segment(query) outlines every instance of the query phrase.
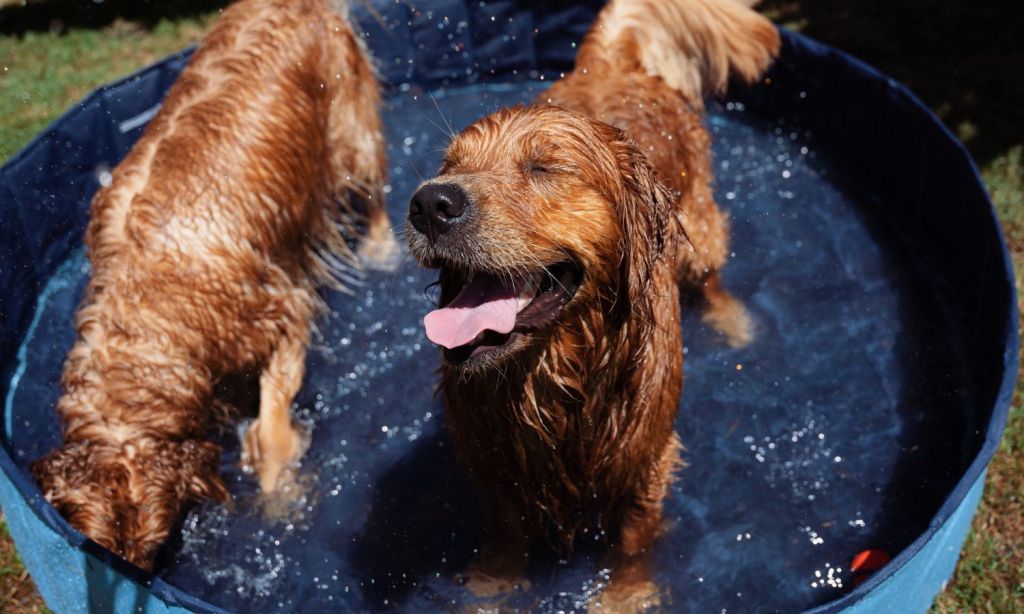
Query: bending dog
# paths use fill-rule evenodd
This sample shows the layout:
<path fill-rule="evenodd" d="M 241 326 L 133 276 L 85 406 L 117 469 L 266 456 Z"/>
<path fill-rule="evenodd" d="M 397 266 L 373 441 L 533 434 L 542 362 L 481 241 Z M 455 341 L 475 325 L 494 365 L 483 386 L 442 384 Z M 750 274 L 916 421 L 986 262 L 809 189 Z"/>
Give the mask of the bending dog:
<path fill-rule="evenodd" d="M 680 464 L 681 443 L 673 427 L 682 385 L 680 287 L 698 289 L 705 301 L 704 318 L 737 346 L 749 342 L 753 333 L 744 306 L 723 288 L 719 274 L 727 259 L 728 222 L 713 200 L 710 141 L 700 113 L 704 96 L 724 89 L 731 73 L 748 82 L 756 80 L 778 52 L 779 35 L 770 22 L 735 0 L 613 0 L 600 14 L 580 49 L 575 70 L 538 97 L 534 104 L 501 110 L 470 125 L 448 147 L 438 176 L 421 185 L 410 203 L 407 232 L 410 251 L 422 265 L 439 270 L 440 308 L 423 319 L 428 337 L 443 348 L 442 380 L 447 426 L 459 454 L 480 484 L 488 501 L 490 538 L 469 572 L 470 586 L 485 594 L 514 586 L 535 543 L 548 541 L 567 554 L 583 527 L 604 529 L 610 540 L 611 582 L 601 599 L 605 606 L 631 610 L 656 591 L 650 580 L 649 553 L 662 526 L 662 502 Z"/>
<path fill-rule="evenodd" d="M 362 262 L 386 265 L 397 252 L 382 200 L 387 166 L 379 116 L 379 90 L 374 71 L 338 3 L 333 9 L 323 0 L 243 0 L 227 9 L 206 37 L 138 142 L 93 200 L 85 240 L 93 271 L 77 316 L 77 339 L 65 363 L 58 409 L 63 424 L 63 445 L 31 467 L 46 497 L 80 532 L 141 568 L 151 569 L 157 551 L 188 505 L 200 500 L 229 497 L 218 475 L 220 448 L 209 440 L 215 384 L 231 374 L 259 372 L 259 416 L 246 435 L 242 448 L 265 493 L 279 488 L 291 464 L 303 453 L 303 439 L 291 420 L 290 407 L 302 381 L 311 321 L 321 304 L 318 285 L 344 286 Z M 347 242 L 359 235 L 366 235 L 358 255 Z"/>

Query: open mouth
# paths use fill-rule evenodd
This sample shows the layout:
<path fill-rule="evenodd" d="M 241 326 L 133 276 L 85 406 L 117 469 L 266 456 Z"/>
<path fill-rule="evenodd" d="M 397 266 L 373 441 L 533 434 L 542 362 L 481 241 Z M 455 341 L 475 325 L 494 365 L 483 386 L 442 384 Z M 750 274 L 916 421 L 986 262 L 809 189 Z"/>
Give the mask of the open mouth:
<path fill-rule="evenodd" d="M 461 365 L 477 357 L 511 347 L 514 341 L 524 335 L 549 325 L 574 296 L 582 280 L 582 269 L 572 261 L 564 261 L 538 270 L 516 275 L 499 275 L 483 271 L 474 271 L 465 276 L 465 284 L 449 303 L 429 313 L 424 319 L 427 336 L 434 343 L 444 348 L 444 357 L 449 364 Z"/>

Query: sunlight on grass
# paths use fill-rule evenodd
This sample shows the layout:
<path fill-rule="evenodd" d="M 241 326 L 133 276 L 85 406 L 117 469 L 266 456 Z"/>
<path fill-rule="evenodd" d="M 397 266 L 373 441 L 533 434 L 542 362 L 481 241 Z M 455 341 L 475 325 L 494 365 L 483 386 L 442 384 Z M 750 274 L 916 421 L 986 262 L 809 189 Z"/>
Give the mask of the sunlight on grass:
<path fill-rule="evenodd" d="M 989 191 L 998 214 L 1003 223 L 1011 240 L 1024 241 L 1024 143 L 1013 146 L 1006 154 L 998 157 L 982 168 L 982 176 Z"/>
<path fill-rule="evenodd" d="M 199 18 L 176 21 L 163 21 L 150 31 L 132 23 L 120 21 L 99 30 L 76 29 L 63 34 L 27 32 L 22 37 L 0 37 L 0 118 L 0 159 L 7 159 L 72 104 L 83 97 L 98 85 L 114 79 L 194 43 L 216 13 Z"/>

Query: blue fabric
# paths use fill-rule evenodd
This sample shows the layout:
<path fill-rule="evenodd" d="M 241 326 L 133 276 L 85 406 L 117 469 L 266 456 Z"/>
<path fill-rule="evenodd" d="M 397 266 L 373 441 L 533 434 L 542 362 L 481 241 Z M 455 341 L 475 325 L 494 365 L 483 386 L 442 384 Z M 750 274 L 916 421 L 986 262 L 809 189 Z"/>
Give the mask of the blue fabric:
<path fill-rule="evenodd" d="M 844 54 L 795 34 L 784 32 L 785 50 L 768 83 L 735 98 L 762 118 L 784 118 L 789 124 L 738 124 L 740 128 L 784 135 L 791 130 L 813 134 L 816 150 L 836 158 L 827 164 L 835 183 L 855 185 L 858 205 L 901 244 L 905 282 L 921 284 L 937 297 L 950 331 L 958 331 L 955 353 L 964 372 L 962 397 L 932 400 L 969 409 L 957 429 L 966 434 L 950 453 L 951 463 L 935 483 L 948 484 L 948 494 L 927 505 L 915 493 L 895 501 L 923 517 L 907 523 L 893 541 L 908 544 L 885 569 L 863 585 L 813 611 L 922 611 L 951 572 L 982 488 L 984 471 L 1002 435 L 1017 367 L 1017 318 L 1012 272 L 993 211 L 968 155 L 947 130 L 904 88 Z M 39 373 L 59 370 L 61 348 L 19 359 L 17 350 L 32 326 L 40 294 L 78 247 L 98 168 L 115 166 L 136 138 L 188 57 L 185 52 L 94 93 L 61 118 L 0 170 L 0 391 L 6 400 L 0 486 L 4 510 L 17 545 L 47 602 L 57 611 L 219 611 L 213 605 L 180 588 L 186 576 L 175 576 L 176 586 L 124 564 L 72 530 L 44 501 L 20 467 L 53 444 L 52 388 Z M 393 105 L 411 94 L 448 90 L 453 96 L 441 106 L 464 123 L 482 108 L 457 102 L 474 96 L 497 104 L 521 97 L 571 68 L 576 48 L 600 3 L 469 2 L 442 0 L 412 8 L 406 3 L 375 2 L 386 29 L 357 2 L 354 11 L 377 58 Z M 392 212 L 400 210 L 411 180 L 408 169 L 396 163 Z M 16 404 L 10 387 L 36 384 L 35 404 Z M 420 108 L 390 114 L 394 122 L 427 123 Z M 712 375 L 717 367 L 690 356 L 687 368 Z M 733 212 L 738 234 L 756 239 L 751 224 Z M 424 482 L 431 479 L 398 462 L 394 471 Z M 680 510 L 681 518 L 700 518 L 699 499 Z M 392 161 L 402 149 L 402 132 L 391 129 Z M 718 111 L 711 119 L 723 118 L 720 136 L 732 136 L 728 113 Z M 687 396 L 700 398 L 700 380 L 687 383 Z M 743 266 L 734 264 L 735 284 L 747 284 Z M 700 463 L 700 441 L 689 441 L 693 462 Z M 76 296 L 71 290 L 61 295 L 71 310 Z M 730 426 L 713 424 L 710 439 Z M 877 275 L 876 269 L 860 269 L 857 277 Z M 748 609 L 758 602 L 740 601 L 734 607 Z M 436 159 L 420 158 L 429 173 Z M 904 377 L 895 371 L 881 380 Z M 719 185 L 719 199 L 729 189 Z"/>

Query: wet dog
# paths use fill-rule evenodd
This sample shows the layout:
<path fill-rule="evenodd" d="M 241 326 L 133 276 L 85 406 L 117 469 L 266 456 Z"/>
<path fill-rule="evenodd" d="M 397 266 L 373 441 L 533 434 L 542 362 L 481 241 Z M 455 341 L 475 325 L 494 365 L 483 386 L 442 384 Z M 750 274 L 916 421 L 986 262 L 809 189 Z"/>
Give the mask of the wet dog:
<path fill-rule="evenodd" d="M 428 337 L 443 348 L 442 384 L 447 425 L 458 452 L 483 489 L 489 505 L 491 538 L 467 574 L 475 593 L 501 592 L 515 585 L 536 542 L 548 541 L 567 553 L 583 528 L 603 529 L 610 538 L 611 582 L 600 601 L 606 607 L 634 611 L 653 597 L 648 555 L 662 526 L 662 502 L 680 464 L 681 443 L 673 427 L 682 385 L 680 286 L 698 289 L 705 300 L 704 318 L 738 346 L 751 340 L 751 324 L 743 305 L 723 288 L 719 274 L 727 259 L 728 223 L 712 199 L 709 137 L 699 113 L 705 95 L 723 90 L 731 74 L 749 82 L 756 80 L 778 52 L 779 35 L 770 22 L 735 0 L 613 0 L 602 12 L 581 47 L 575 70 L 542 94 L 534 105 L 504 109 L 470 125 L 448 147 L 438 176 L 422 185 L 411 200 L 407 230 L 411 252 L 423 266 L 439 269 L 440 307 L 424 319 Z"/>
<path fill-rule="evenodd" d="M 322 302 L 316 288 L 323 283 L 342 285 L 361 262 L 386 263 L 397 251 L 382 201 L 387 166 L 378 110 L 379 90 L 372 67 L 343 13 L 343 3 L 330 8 L 324 0 L 243 0 L 225 10 L 178 79 L 139 141 L 93 200 L 85 241 L 93 270 L 77 320 L 77 339 L 65 363 L 58 409 L 63 421 L 63 446 L 32 466 L 46 497 L 80 532 L 135 564 L 146 569 L 188 505 L 200 499 L 228 497 L 218 474 L 219 447 L 207 440 L 216 384 L 233 373 L 257 372 L 259 381 L 259 416 L 246 435 L 243 447 L 265 493 L 279 488 L 290 464 L 303 453 L 302 437 L 290 418 L 290 405 L 301 384 L 311 321 Z M 358 235 L 366 235 L 358 254 L 347 243 Z"/>

